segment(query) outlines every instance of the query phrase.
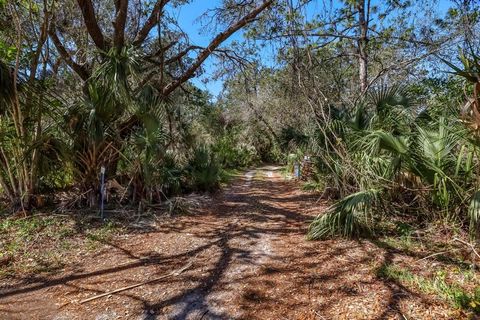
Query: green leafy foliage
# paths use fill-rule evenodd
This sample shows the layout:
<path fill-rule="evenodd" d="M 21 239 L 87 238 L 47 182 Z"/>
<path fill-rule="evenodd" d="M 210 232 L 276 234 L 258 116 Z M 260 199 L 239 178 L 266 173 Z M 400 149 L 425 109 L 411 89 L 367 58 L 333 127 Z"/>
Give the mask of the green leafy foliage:
<path fill-rule="evenodd" d="M 252 165 L 258 162 L 259 158 L 256 149 L 252 146 L 240 141 L 239 133 L 235 130 L 232 129 L 225 132 L 216 142 L 212 147 L 212 151 L 216 154 L 221 164 L 226 168 L 244 168 Z"/>
<path fill-rule="evenodd" d="M 4 113 L 6 111 L 4 108 L 6 104 L 10 103 L 13 95 L 13 81 L 10 70 L 9 66 L 0 59 L 0 103 L 1 101 L 0 113 Z"/>
<path fill-rule="evenodd" d="M 218 188 L 220 180 L 220 172 L 221 168 L 214 154 L 206 147 L 200 147 L 194 150 L 194 154 L 187 167 L 187 172 L 190 183 L 192 189 L 203 191 L 211 191 Z"/>

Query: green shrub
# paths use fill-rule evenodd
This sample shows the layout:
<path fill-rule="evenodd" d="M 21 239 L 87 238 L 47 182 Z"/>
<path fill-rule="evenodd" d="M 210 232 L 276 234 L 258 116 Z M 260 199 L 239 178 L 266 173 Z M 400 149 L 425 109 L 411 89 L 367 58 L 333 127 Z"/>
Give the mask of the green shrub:
<path fill-rule="evenodd" d="M 181 190 L 181 182 L 183 170 L 172 155 L 167 154 L 164 158 L 161 166 L 155 171 L 158 175 L 158 180 L 161 184 L 162 188 L 162 192 L 166 195 L 178 194 Z"/>
<path fill-rule="evenodd" d="M 192 190 L 207 191 L 211 191 L 219 187 L 221 167 L 216 158 L 214 153 L 206 147 L 200 147 L 194 150 L 194 154 L 187 166 L 186 171 L 187 179 L 190 183 L 190 187 Z"/>
<path fill-rule="evenodd" d="M 227 134 L 218 140 L 212 149 L 218 158 L 219 163 L 226 168 L 244 168 L 250 166 L 255 163 L 259 161 L 259 158 L 255 148 L 246 144 L 238 143 L 233 135 L 234 134 Z"/>

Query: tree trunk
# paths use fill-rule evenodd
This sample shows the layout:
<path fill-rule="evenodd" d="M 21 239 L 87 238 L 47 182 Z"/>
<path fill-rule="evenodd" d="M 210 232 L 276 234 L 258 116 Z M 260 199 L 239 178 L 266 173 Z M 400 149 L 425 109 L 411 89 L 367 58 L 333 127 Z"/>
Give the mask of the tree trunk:
<path fill-rule="evenodd" d="M 368 88 L 368 55 L 367 51 L 368 37 L 368 22 L 369 17 L 370 1 L 368 0 L 367 6 L 365 6 L 365 0 L 358 0 L 357 7 L 358 12 L 359 16 L 359 36 L 357 42 L 358 47 L 359 69 L 359 82 L 362 96 Z"/>
<path fill-rule="evenodd" d="M 87 31 L 91 37 L 96 46 L 101 50 L 106 50 L 106 43 L 102 32 L 98 24 L 95 12 L 94 6 L 91 0 L 77 0 L 77 1 L 82 13 Z"/>

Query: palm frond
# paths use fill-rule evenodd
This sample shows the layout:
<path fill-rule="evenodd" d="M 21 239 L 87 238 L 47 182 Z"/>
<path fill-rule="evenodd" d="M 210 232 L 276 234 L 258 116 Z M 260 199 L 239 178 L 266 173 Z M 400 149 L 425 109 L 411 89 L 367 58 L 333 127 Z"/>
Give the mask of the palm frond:
<path fill-rule="evenodd" d="M 310 225 L 308 234 L 308 238 L 313 240 L 324 239 L 336 236 L 351 237 L 355 237 L 370 233 L 372 225 L 372 218 L 371 211 L 374 204 L 378 201 L 378 197 L 380 190 L 376 189 L 371 189 L 362 191 L 349 195 L 338 202 L 330 208 L 326 214 L 317 217 Z"/>
<path fill-rule="evenodd" d="M 104 54 L 104 60 L 93 76 L 91 81 L 95 82 L 97 87 L 108 88 L 117 99 L 124 101 L 129 101 L 131 94 L 130 82 L 132 77 L 137 80 L 139 69 L 140 71 L 140 53 L 133 47 L 123 47 L 120 51 L 116 48 L 112 48 Z"/>
<path fill-rule="evenodd" d="M 480 220 L 480 191 L 476 191 L 473 195 L 470 204 L 468 211 L 468 215 L 470 220 L 470 235 L 473 239 L 476 235 L 476 234 Z"/>
<path fill-rule="evenodd" d="M 359 150 L 367 150 L 373 154 L 378 154 L 379 151 L 384 150 L 396 155 L 403 155 L 407 154 L 409 142 L 407 137 L 401 136 L 396 136 L 391 133 L 380 130 L 375 130 L 366 135 L 363 139 L 359 140 L 357 143 Z"/>
<path fill-rule="evenodd" d="M 472 83 L 477 83 L 480 79 L 480 58 L 472 51 L 467 55 L 463 50 L 459 50 L 458 58 L 462 64 L 463 68 L 457 66 L 446 59 L 441 58 L 439 59 L 454 71 L 448 72 L 462 77 L 468 81 Z"/>
<path fill-rule="evenodd" d="M 378 89 L 372 90 L 369 94 L 369 99 L 371 103 L 375 108 L 377 113 L 383 113 L 388 111 L 388 106 L 401 106 L 405 108 L 411 107 L 413 103 L 412 98 L 403 87 L 399 86 L 384 86 Z"/>
<path fill-rule="evenodd" d="M 353 115 L 350 122 L 351 127 L 355 130 L 364 130 L 368 129 L 370 122 L 370 117 L 367 112 L 366 108 L 364 104 L 361 104 L 356 107 Z"/>

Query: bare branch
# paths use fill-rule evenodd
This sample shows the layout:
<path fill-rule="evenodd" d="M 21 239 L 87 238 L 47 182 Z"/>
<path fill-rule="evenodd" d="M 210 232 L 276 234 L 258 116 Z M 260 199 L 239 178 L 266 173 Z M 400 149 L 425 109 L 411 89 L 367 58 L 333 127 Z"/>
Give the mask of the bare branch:
<path fill-rule="evenodd" d="M 164 96 L 167 96 L 177 88 L 183 83 L 187 81 L 193 77 L 196 71 L 209 56 L 227 39 L 233 34 L 240 29 L 249 23 L 255 20 L 256 17 L 263 11 L 272 4 L 273 0 L 267 0 L 224 31 L 217 35 L 210 43 L 197 57 L 195 61 L 184 73 L 180 78 L 171 82 L 163 88 L 162 92 Z"/>
<path fill-rule="evenodd" d="M 160 48 L 154 53 L 148 56 L 148 58 L 152 58 L 155 57 L 160 56 L 170 49 L 176 44 L 179 42 L 175 40 Z"/>
<path fill-rule="evenodd" d="M 181 59 L 185 56 L 191 51 L 194 50 L 198 50 L 205 49 L 204 47 L 196 46 L 192 46 L 194 45 L 187 47 L 186 49 L 180 52 L 174 56 L 168 59 L 163 63 L 166 65 L 168 65 L 180 60 Z"/>
<path fill-rule="evenodd" d="M 83 65 L 81 65 L 75 62 L 64 46 L 61 41 L 58 37 L 54 24 L 52 23 L 49 30 L 49 35 L 56 48 L 60 55 L 67 65 L 75 71 L 79 75 L 82 80 L 86 81 L 90 77 L 90 73 L 88 69 Z"/>
<path fill-rule="evenodd" d="M 142 28 L 141 29 L 138 33 L 133 43 L 135 46 L 139 46 L 144 42 L 151 30 L 158 22 L 162 11 L 165 6 L 170 0 L 158 0 L 153 9 L 149 17 Z"/>

